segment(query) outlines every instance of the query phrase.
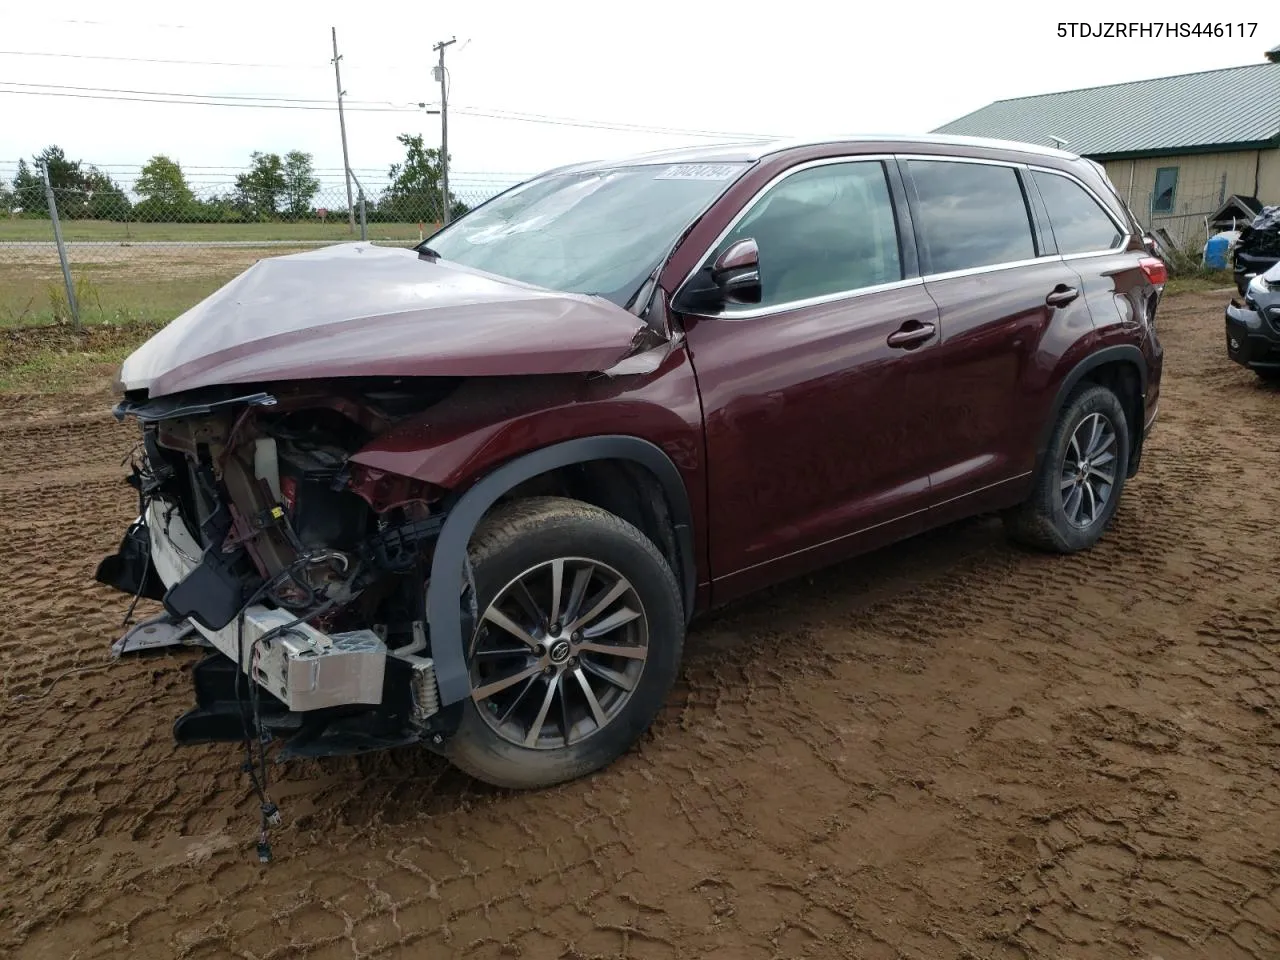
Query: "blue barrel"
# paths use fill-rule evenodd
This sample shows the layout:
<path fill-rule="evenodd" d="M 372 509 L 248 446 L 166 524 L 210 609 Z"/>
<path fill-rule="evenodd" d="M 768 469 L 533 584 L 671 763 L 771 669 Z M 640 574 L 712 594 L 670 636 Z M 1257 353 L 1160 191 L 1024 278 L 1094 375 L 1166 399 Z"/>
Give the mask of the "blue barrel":
<path fill-rule="evenodd" d="M 1230 236 L 1221 233 L 1210 238 L 1207 242 L 1204 249 L 1204 266 L 1214 269 L 1226 269 L 1228 265 L 1228 253 L 1230 245 Z"/>

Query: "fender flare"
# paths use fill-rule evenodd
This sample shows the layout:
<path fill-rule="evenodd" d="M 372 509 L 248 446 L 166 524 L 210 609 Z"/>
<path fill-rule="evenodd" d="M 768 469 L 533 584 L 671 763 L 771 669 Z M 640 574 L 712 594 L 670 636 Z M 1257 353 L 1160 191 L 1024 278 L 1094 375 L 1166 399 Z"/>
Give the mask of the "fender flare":
<path fill-rule="evenodd" d="M 1148 369 L 1146 358 L 1138 347 L 1128 344 L 1121 344 L 1102 348 L 1090 354 L 1078 362 L 1064 378 L 1058 389 L 1048 416 L 1042 426 L 1036 452 L 1035 473 L 1039 472 L 1059 416 L 1073 390 L 1089 372 L 1105 364 L 1117 362 L 1128 362 L 1133 364 L 1138 372 L 1140 397 L 1145 399 L 1147 391 Z M 1142 410 L 1138 414 L 1138 427 L 1135 437 L 1131 438 L 1131 460 L 1142 442 Z"/>
<path fill-rule="evenodd" d="M 633 461 L 649 469 L 657 478 L 667 498 L 673 521 L 680 569 L 675 571 L 681 585 L 687 621 L 693 612 L 696 574 L 690 504 L 684 481 L 677 467 L 662 449 L 647 440 L 623 435 L 606 435 L 569 440 L 527 453 L 494 469 L 464 493 L 448 513 L 435 545 L 426 604 L 434 669 L 442 707 L 467 699 L 471 689 L 462 633 L 460 602 L 464 584 L 464 563 L 469 542 L 482 517 L 497 500 L 520 483 L 551 470 L 575 464 L 608 459 Z"/>

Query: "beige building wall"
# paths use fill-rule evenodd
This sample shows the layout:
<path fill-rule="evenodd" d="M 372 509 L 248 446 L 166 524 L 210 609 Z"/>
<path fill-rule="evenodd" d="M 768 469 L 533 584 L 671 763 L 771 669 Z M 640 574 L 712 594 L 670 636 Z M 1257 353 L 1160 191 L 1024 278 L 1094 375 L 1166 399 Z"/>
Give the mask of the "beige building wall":
<path fill-rule="evenodd" d="M 1205 221 L 1231 194 L 1256 195 L 1265 204 L 1280 204 L 1280 149 L 1193 154 L 1104 162 L 1108 175 L 1140 221 L 1152 228 L 1163 227 L 1179 245 L 1198 247 L 1207 239 Z M 1178 174 L 1172 212 L 1153 212 L 1151 208 L 1157 171 L 1163 168 L 1177 168 Z"/>

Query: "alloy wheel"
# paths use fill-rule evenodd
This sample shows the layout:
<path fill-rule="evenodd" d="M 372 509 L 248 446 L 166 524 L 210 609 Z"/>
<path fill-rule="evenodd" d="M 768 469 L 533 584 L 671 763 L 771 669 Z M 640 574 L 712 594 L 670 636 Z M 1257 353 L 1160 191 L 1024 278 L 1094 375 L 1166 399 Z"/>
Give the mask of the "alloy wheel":
<path fill-rule="evenodd" d="M 648 653 L 648 620 L 634 586 L 614 568 L 594 560 L 573 557 L 550 560 L 527 569 L 501 589 L 482 614 L 472 639 L 470 654 L 472 696 L 481 717 L 505 741 L 528 748 L 555 749 L 576 745 L 611 723 L 629 701 L 643 671 Z"/>
<path fill-rule="evenodd" d="M 1114 492 L 1118 463 L 1116 458 L 1117 436 L 1114 424 L 1103 413 L 1091 413 L 1083 419 L 1073 432 L 1065 453 L 1060 476 L 1060 492 L 1064 513 L 1068 522 L 1081 529 L 1090 527 L 1101 517 Z"/>

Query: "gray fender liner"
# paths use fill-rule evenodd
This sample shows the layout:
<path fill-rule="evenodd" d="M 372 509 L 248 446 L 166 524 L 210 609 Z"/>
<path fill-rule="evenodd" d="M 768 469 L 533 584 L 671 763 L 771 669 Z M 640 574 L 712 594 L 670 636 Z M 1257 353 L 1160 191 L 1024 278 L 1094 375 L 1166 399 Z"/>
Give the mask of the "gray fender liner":
<path fill-rule="evenodd" d="M 464 564 L 469 541 L 485 512 L 504 494 L 522 482 L 553 469 L 594 460 L 631 460 L 649 469 L 662 485 L 672 517 L 679 554 L 679 568 L 675 572 L 682 587 L 687 620 L 693 612 L 696 572 L 693 544 L 691 510 L 683 479 L 671 459 L 656 445 L 635 437 L 616 435 L 575 439 L 530 452 L 495 469 L 463 494 L 448 514 L 435 546 L 427 598 L 427 610 L 432 654 L 442 707 L 466 699 L 471 691 L 461 626 L 460 600 L 464 584 Z"/>

